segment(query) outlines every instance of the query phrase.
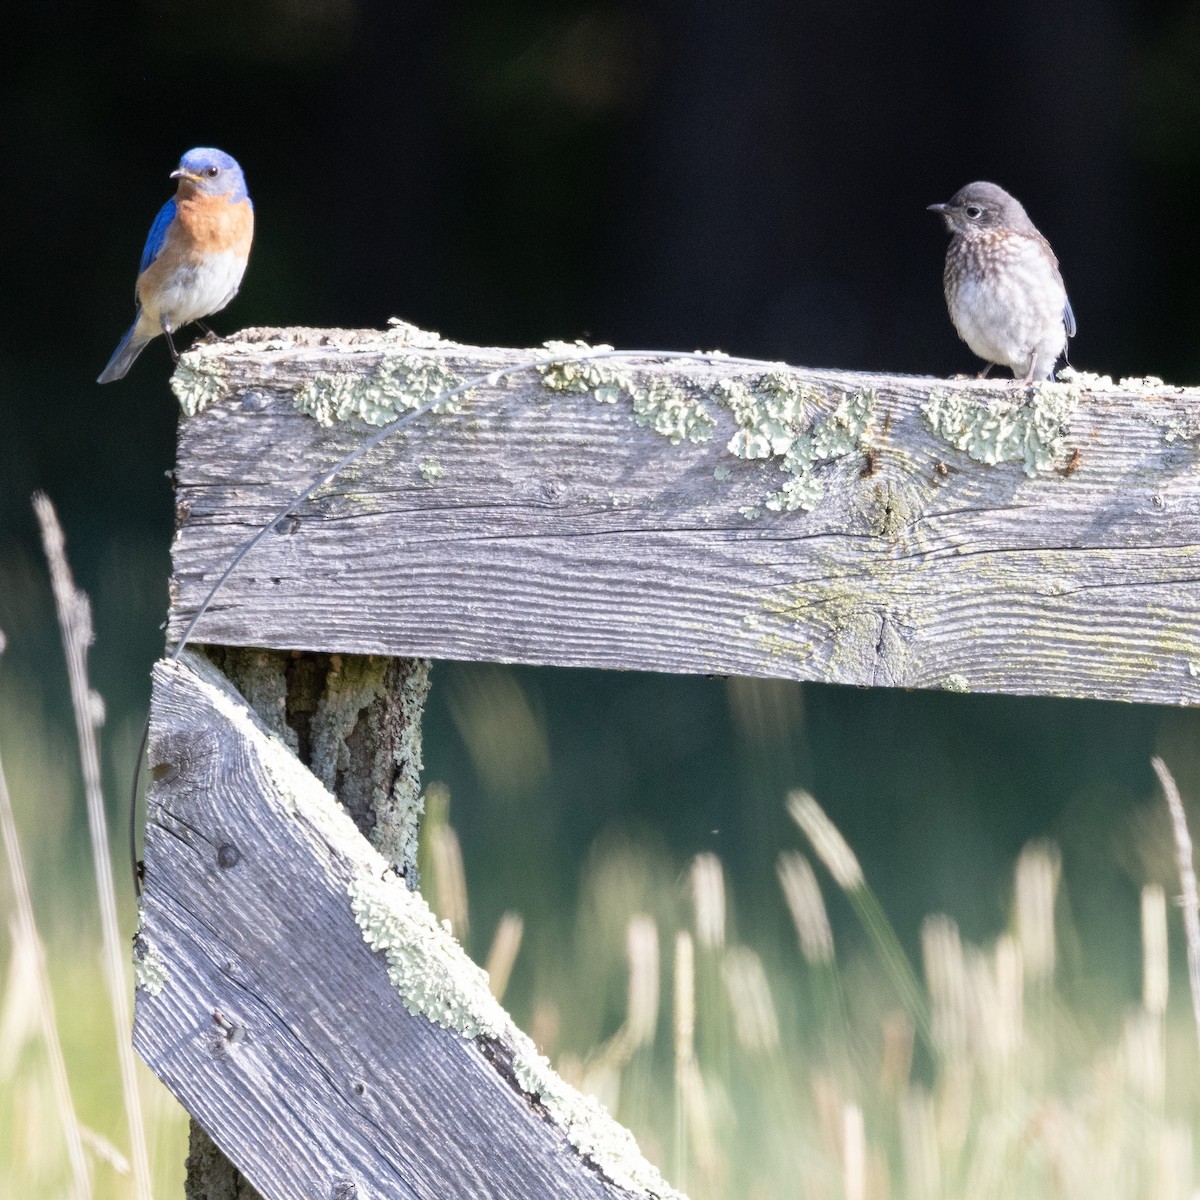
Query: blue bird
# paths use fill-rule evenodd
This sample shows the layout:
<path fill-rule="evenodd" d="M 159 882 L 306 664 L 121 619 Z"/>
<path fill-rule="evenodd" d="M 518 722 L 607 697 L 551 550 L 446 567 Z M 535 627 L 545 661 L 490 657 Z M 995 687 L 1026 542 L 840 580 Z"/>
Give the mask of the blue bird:
<path fill-rule="evenodd" d="M 242 170 L 231 156 L 215 148 L 195 148 L 184 154 L 171 178 L 179 180 L 176 193 L 160 210 L 151 227 L 141 258 L 135 289 L 138 315 L 98 379 L 101 384 L 124 377 L 143 348 L 160 333 L 166 336 L 173 359 L 179 359 L 171 334 L 192 322 L 203 324 L 203 318 L 223 309 L 237 293 L 246 268 L 253 235 L 254 217 Z"/>

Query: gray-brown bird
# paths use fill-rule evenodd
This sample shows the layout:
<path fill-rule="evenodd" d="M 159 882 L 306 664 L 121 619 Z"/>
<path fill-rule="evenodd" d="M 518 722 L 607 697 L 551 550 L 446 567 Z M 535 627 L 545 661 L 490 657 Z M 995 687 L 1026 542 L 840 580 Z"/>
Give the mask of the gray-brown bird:
<path fill-rule="evenodd" d="M 965 185 L 948 203 L 930 205 L 928 209 L 941 215 L 952 237 L 946 256 L 943 280 L 947 307 L 956 331 L 969 348 L 988 363 L 981 377 L 995 364 L 1009 367 L 1024 384 L 1052 377 L 1056 362 L 1065 352 L 1067 339 L 1076 334 L 1076 324 L 1056 258 L 1047 240 L 1031 222 L 1020 202 L 990 181 Z"/>

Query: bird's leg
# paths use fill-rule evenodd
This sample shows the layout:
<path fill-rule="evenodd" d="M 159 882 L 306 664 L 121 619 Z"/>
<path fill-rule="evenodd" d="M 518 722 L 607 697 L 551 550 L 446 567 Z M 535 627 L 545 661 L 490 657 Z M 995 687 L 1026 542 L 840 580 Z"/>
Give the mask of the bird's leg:
<path fill-rule="evenodd" d="M 994 364 L 989 362 L 985 366 L 983 370 L 978 373 L 977 379 L 981 380 L 987 378 L 991 369 Z"/>
<path fill-rule="evenodd" d="M 217 338 L 218 336 L 212 328 L 205 322 L 201 320 L 196 320 L 194 323 L 199 326 L 206 336 L 213 338 Z"/>
<path fill-rule="evenodd" d="M 169 348 L 170 353 L 175 364 L 179 363 L 179 354 L 175 346 L 172 336 L 172 331 L 165 317 L 161 321 L 161 326 Z"/>

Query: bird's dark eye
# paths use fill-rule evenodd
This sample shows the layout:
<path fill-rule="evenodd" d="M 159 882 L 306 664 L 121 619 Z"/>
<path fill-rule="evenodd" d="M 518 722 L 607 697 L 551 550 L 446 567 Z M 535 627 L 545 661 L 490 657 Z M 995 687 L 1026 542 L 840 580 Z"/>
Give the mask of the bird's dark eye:
<path fill-rule="evenodd" d="M 208 178 L 215 178 L 220 172 L 220 168 L 214 165 L 210 165 L 203 170 L 203 175 Z"/>
<path fill-rule="evenodd" d="M 967 205 L 965 209 L 966 215 L 971 219 L 978 219 L 982 214 L 982 209 L 976 205 Z"/>

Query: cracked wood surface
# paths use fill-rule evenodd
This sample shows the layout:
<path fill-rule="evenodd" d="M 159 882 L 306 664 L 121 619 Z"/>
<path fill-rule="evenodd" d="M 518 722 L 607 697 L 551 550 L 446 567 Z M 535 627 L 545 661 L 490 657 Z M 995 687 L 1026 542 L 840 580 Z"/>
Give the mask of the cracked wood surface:
<path fill-rule="evenodd" d="M 408 1011 L 389 980 L 386 962 L 367 946 L 351 912 L 348 885 L 354 872 L 380 860 L 326 836 L 282 786 L 263 756 L 261 726 L 216 671 L 190 654 L 182 664 L 159 663 L 155 668 L 143 905 L 137 945 L 143 970 L 137 996 L 134 1042 L 140 1054 L 198 1121 L 222 1153 L 266 1200 L 477 1197 L 612 1200 L 646 1194 L 618 1187 L 582 1159 L 561 1131 L 505 1074 L 506 1041 L 465 1038 Z M 162 987 L 145 986 L 152 974 Z"/>
<path fill-rule="evenodd" d="M 763 501 L 785 481 L 778 462 L 736 459 L 725 448 L 736 427 L 729 409 L 708 404 L 718 424 L 711 441 L 676 444 L 635 422 L 630 403 L 549 390 L 534 373 L 476 391 L 457 416 L 426 416 L 355 464 L 262 542 L 227 582 L 194 636 L 207 643 L 457 659 L 777 677 L 845 683 L 1200 704 L 1200 392 L 1159 385 L 1078 389 L 1055 465 L 1030 477 L 1017 462 L 985 466 L 937 435 L 921 411 L 933 390 L 949 390 L 979 400 L 1013 395 L 1010 384 L 803 370 L 798 375 L 821 396 L 817 416 L 855 389 L 874 389 L 873 420 L 854 450 L 814 468 L 825 494 L 810 512 L 768 512 Z M 170 636 L 176 639 L 237 547 L 287 498 L 372 431 L 356 421 L 324 427 L 294 408 L 296 390 L 320 372 L 364 377 L 409 336 L 425 355 L 467 376 L 521 360 L 529 352 L 456 346 L 404 329 L 393 332 L 250 331 L 239 344 L 204 348 L 221 372 L 218 398 L 205 412 L 181 422 Z M 643 359 L 630 372 L 642 384 L 659 378 L 701 396 L 720 378 L 754 382 L 762 368 Z"/>

